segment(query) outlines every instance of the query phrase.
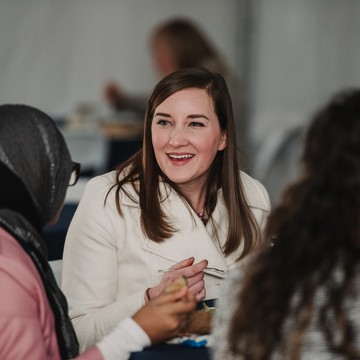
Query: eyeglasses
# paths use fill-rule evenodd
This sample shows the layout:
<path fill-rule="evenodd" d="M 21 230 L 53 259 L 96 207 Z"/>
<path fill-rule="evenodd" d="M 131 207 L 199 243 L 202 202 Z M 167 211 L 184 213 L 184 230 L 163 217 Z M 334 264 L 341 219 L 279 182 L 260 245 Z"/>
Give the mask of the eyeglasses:
<path fill-rule="evenodd" d="M 72 164 L 72 169 L 69 181 L 69 186 L 74 186 L 77 182 L 79 178 L 80 174 L 80 170 L 81 166 L 80 163 L 74 162 Z"/>

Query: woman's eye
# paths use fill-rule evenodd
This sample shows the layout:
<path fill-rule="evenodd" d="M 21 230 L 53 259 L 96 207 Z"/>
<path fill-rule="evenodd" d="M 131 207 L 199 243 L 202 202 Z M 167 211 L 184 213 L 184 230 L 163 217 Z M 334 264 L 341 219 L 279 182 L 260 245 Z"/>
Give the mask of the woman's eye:
<path fill-rule="evenodd" d="M 169 125 L 171 123 L 167 120 L 158 120 L 157 123 L 158 125 L 163 126 Z"/>
<path fill-rule="evenodd" d="M 200 122 L 194 122 L 196 121 L 190 123 L 191 128 L 192 127 L 204 127 L 204 123 Z"/>

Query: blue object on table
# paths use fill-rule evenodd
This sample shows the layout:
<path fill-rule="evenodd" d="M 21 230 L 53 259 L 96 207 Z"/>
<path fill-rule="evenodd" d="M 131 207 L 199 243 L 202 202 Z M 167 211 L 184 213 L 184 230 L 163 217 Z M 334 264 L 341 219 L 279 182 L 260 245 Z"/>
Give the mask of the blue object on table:
<path fill-rule="evenodd" d="M 130 360 L 185 360 L 211 360 L 210 352 L 211 350 L 207 347 L 194 348 L 194 347 L 185 346 L 174 344 L 160 344 L 144 349 L 143 351 L 134 353 L 131 355 Z"/>
<path fill-rule="evenodd" d="M 188 340 L 184 340 L 181 344 L 183 346 L 187 346 L 191 347 L 198 348 L 205 346 L 207 344 L 207 340 L 202 340 L 198 341 L 194 339 L 186 339 Z"/>

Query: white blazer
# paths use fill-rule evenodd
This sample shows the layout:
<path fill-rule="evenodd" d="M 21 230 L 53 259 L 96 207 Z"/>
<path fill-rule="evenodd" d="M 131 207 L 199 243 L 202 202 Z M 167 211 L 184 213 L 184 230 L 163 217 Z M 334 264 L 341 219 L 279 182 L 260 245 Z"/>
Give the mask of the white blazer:
<path fill-rule="evenodd" d="M 207 259 L 210 267 L 222 269 L 234 269 L 237 265 L 236 260 L 241 250 L 225 258 L 220 249 L 226 238 L 228 224 L 226 210 L 221 190 L 219 190 L 218 203 L 213 213 L 213 217 L 218 227 L 219 242 L 216 241 L 210 222 L 205 226 L 193 211 L 189 209 L 174 191 L 167 184 L 162 184 L 162 191 L 167 191 L 170 195 L 163 204 L 165 212 L 177 230 L 172 237 L 161 243 L 153 242 L 142 233 L 140 222 L 140 207 L 121 192 L 120 197 L 123 218 L 118 215 L 115 200 L 115 189 L 112 190 L 104 206 L 104 199 L 109 189 L 115 182 L 115 171 L 90 179 L 85 189 L 82 198 L 68 230 L 63 254 L 62 287 L 69 304 L 69 313 L 78 336 L 81 351 L 91 346 L 109 332 L 123 317 L 134 314 L 144 303 L 144 293 L 147 288 L 158 284 L 162 275 L 158 270 L 168 268 L 180 261 L 194 255 L 196 262 Z M 270 209 L 270 205 L 267 191 L 259 182 L 242 172 L 241 176 L 248 202 L 258 224 L 263 227 Z M 218 298 L 221 293 L 223 278 L 205 274 L 206 298 Z M 127 186 L 129 192 L 134 193 L 132 186 Z"/>

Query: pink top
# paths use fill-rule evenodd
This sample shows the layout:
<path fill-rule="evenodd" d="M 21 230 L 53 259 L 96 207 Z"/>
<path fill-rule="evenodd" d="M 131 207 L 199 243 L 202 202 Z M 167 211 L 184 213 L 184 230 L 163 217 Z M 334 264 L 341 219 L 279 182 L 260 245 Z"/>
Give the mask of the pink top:
<path fill-rule="evenodd" d="M 56 360 L 60 358 L 53 316 L 39 273 L 29 256 L 25 253 L 19 243 L 0 226 L 0 359 L 47 359 Z M 77 359 L 104 360 L 98 348 L 95 346 L 81 354 Z"/>

